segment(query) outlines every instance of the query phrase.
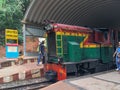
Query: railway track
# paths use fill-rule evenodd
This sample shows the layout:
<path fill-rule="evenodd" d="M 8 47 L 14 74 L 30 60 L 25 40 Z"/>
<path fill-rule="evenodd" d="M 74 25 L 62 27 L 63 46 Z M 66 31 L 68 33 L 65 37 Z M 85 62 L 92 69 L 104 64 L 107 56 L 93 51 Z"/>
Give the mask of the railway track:
<path fill-rule="evenodd" d="M 30 84 L 29 85 L 25 85 L 14 87 L 2 89 L 3 90 L 38 90 L 47 86 L 53 83 L 46 81 L 43 82 Z"/>
<path fill-rule="evenodd" d="M 0 90 L 38 90 L 51 84 L 53 83 L 48 81 L 44 78 L 43 76 L 43 78 L 39 78 L 26 80 L 12 82 L 3 84 L 0 84 Z"/>

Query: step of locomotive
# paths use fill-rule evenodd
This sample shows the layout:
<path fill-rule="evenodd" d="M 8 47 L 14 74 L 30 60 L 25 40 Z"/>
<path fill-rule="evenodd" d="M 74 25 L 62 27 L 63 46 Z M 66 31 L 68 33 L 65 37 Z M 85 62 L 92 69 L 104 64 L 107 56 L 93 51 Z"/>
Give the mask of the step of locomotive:
<path fill-rule="evenodd" d="M 15 62 L 19 59 L 14 58 L 16 59 L 10 59 L 2 58 L 4 59 L 0 60 L 0 68 L 8 67 L 11 66 L 20 64 L 21 63 L 17 63 Z M 37 64 L 37 57 L 25 57 L 22 62 L 21 64 L 32 63 L 36 62 Z"/>
<path fill-rule="evenodd" d="M 13 81 L 26 80 L 36 78 L 45 76 L 44 75 L 44 71 L 43 64 L 41 64 L 38 66 L 37 67 L 36 63 L 29 63 L 21 65 L 16 65 L 9 67 L 5 67 L 7 68 L 0 69 L 0 84 L 11 82 Z"/>

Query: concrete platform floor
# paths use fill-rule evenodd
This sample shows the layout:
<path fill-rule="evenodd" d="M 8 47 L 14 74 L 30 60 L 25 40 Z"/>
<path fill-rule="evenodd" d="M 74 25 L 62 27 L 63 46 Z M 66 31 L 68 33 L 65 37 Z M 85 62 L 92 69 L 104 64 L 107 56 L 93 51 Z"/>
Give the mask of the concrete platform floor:
<path fill-rule="evenodd" d="M 38 66 L 37 67 L 36 62 L 32 63 L 28 63 L 20 65 L 15 65 L 1 69 L 0 70 L 0 83 L 4 83 L 18 80 L 22 80 L 34 78 L 38 77 L 42 77 L 44 73 L 43 65 L 42 64 Z"/>
<path fill-rule="evenodd" d="M 2 57 L 4 58 L 0 58 L 0 68 L 3 68 L 11 66 L 18 64 L 18 63 L 15 62 L 19 59 L 17 58 L 10 58 Z M 23 64 L 30 63 L 37 62 L 37 58 L 39 57 L 33 56 L 29 57 L 31 56 L 24 56 L 22 63 Z M 19 61 L 19 63 L 20 63 L 20 62 Z"/>
<path fill-rule="evenodd" d="M 120 90 L 120 73 L 116 71 L 112 70 L 114 71 L 109 71 L 96 74 L 86 76 L 82 76 L 77 78 L 69 79 L 62 81 L 60 81 L 56 83 L 45 88 L 39 90 Z"/>

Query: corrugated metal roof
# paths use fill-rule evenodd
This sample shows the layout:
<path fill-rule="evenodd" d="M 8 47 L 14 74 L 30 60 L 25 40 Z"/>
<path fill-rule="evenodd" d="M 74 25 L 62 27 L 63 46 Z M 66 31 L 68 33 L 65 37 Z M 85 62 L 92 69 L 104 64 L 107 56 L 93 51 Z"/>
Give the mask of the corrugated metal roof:
<path fill-rule="evenodd" d="M 39 25 L 45 21 L 43 20 L 51 20 L 57 23 L 60 23 L 72 25 L 84 26 L 97 27 L 118 27 L 120 24 L 120 10 L 119 12 L 120 6 L 120 0 L 33 0 L 30 5 L 27 11 L 23 20 L 23 21 L 28 23 L 37 24 Z"/>

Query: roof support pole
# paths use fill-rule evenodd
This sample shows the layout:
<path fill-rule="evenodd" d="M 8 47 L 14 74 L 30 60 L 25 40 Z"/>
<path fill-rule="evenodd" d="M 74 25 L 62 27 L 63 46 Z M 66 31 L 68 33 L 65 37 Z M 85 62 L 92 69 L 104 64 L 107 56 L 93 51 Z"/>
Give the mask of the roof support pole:
<path fill-rule="evenodd" d="M 24 46 L 23 51 L 25 57 L 26 55 L 26 26 L 27 25 L 23 24 L 23 48 Z"/>

